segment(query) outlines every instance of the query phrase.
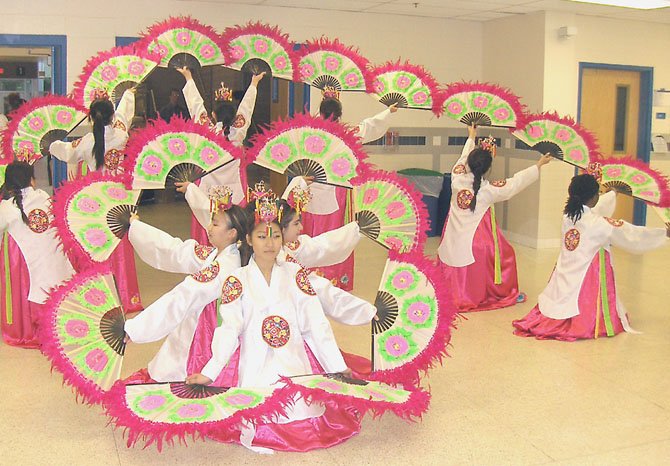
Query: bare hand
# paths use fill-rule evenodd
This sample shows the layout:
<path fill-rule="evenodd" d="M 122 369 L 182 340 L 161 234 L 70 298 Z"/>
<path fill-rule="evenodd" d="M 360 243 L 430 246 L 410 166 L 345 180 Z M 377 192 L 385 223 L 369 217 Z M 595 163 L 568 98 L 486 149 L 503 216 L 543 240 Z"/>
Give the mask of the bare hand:
<path fill-rule="evenodd" d="M 553 158 L 549 153 L 546 153 L 540 158 L 536 164 L 539 167 L 537 168 L 541 168 L 544 165 L 548 164 Z"/>
<path fill-rule="evenodd" d="M 390 113 L 396 113 L 398 110 L 398 103 L 396 102 L 389 106 L 388 108 L 390 111 Z"/>
<path fill-rule="evenodd" d="M 136 94 L 138 85 L 131 87 L 127 89 L 127 93 L 128 92 L 132 94 Z"/>
<path fill-rule="evenodd" d="M 477 134 L 476 126 L 477 125 L 473 124 L 469 126 L 468 127 L 468 137 L 471 139 L 475 139 Z"/>
<path fill-rule="evenodd" d="M 308 186 L 312 184 L 314 182 L 315 178 L 314 176 L 303 176 L 304 181 L 305 181 Z"/>
<path fill-rule="evenodd" d="M 200 373 L 190 375 L 186 377 L 185 383 L 191 385 L 210 385 L 213 381 L 209 378 L 205 376 Z"/>
<path fill-rule="evenodd" d="M 251 85 L 256 86 L 257 86 L 258 82 L 262 80 L 262 79 L 266 74 L 265 70 L 264 72 L 262 72 L 253 76 L 251 80 Z"/>
<path fill-rule="evenodd" d="M 140 218 L 139 214 L 135 212 L 132 212 L 129 219 L 129 223 L 132 224 L 135 220 L 139 220 Z"/>
<path fill-rule="evenodd" d="M 175 182 L 176 191 L 182 193 L 186 193 L 188 186 L 188 185 L 192 183 L 187 181 L 185 182 Z"/>
<path fill-rule="evenodd" d="M 346 377 L 351 378 L 353 377 L 353 373 L 351 368 L 348 367 L 343 371 L 340 373 Z"/>
<path fill-rule="evenodd" d="M 131 340 L 130 336 L 126 333 L 125 332 L 124 341 L 123 339 L 124 343 L 126 343 L 131 342 Z"/>
<path fill-rule="evenodd" d="M 78 170 L 79 166 L 78 163 L 68 163 L 67 166 L 67 180 L 70 181 L 76 179 L 78 175 Z"/>
<path fill-rule="evenodd" d="M 192 80 L 192 74 L 191 70 L 186 67 L 181 67 L 183 68 L 176 68 L 179 73 L 183 75 L 186 80 L 187 81 Z"/>

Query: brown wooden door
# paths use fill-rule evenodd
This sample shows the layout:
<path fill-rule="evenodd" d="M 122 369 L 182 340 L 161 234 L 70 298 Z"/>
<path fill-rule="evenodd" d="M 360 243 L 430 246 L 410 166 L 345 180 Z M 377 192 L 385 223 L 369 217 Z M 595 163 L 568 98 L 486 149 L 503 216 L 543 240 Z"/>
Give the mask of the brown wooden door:
<path fill-rule="evenodd" d="M 582 74 L 580 124 L 596 135 L 603 155 L 619 157 L 627 155 L 637 157 L 639 109 L 640 105 L 640 73 L 636 71 L 626 71 L 591 68 L 584 68 Z M 614 216 L 632 222 L 633 218 L 633 198 L 623 195 L 617 195 L 617 206 Z"/>

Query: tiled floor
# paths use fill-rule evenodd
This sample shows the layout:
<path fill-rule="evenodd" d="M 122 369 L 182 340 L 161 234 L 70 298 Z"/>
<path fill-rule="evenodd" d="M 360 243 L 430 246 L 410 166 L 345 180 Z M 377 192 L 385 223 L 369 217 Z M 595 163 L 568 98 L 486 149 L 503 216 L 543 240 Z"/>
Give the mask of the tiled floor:
<path fill-rule="evenodd" d="M 452 339 L 451 357 L 425 381 L 432 391 L 432 407 L 421 423 L 407 423 L 388 414 L 380 419 L 365 419 L 361 434 L 335 448 L 303 454 L 256 455 L 239 446 L 197 441 L 165 448 L 160 454 L 153 448 L 126 448 L 122 432 L 113 430 L 98 408 L 78 404 L 69 388 L 62 386 L 59 373 L 50 373 L 48 362 L 37 351 L 16 349 L 0 343 L 0 464 L 81 465 L 184 464 L 436 464 L 637 464 L 667 464 L 670 458 L 670 307 L 665 282 L 670 261 L 670 247 L 638 257 L 615 251 L 618 290 L 631 315 L 631 323 L 643 334 L 623 334 L 613 338 L 570 343 L 524 339 L 512 335 L 510 321 L 523 315 L 532 307 L 553 266 L 557 251 L 517 248 L 520 281 L 530 300 L 511 309 L 468 315 L 460 321 Z M 366 240 L 357 248 L 356 293 L 372 301 L 384 261 L 384 251 Z M 183 237 L 187 232 L 186 213 L 184 205 L 142 207 L 142 219 Z M 150 303 L 182 278 L 156 272 L 138 263 L 143 302 Z M 369 354 L 369 328 L 335 327 L 337 338 L 344 350 Z M 127 348 L 124 370 L 127 374 L 145 365 L 159 345 L 132 345 Z M 435 237 L 428 242 L 427 253 L 434 253 L 438 243 Z"/>

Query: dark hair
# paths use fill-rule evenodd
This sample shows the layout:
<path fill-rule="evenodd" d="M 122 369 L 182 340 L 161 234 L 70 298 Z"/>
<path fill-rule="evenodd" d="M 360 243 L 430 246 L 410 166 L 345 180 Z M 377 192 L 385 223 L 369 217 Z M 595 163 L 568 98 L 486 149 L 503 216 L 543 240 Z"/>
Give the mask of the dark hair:
<path fill-rule="evenodd" d="M 583 211 L 583 205 L 597 195 L 599 190 L 599 183 L 591 174 L 581 174 L 573 177 L 569 186 L 568 191 L 569 196 L 566 202 L 564 210 L 564 214 L 570 218 L 575 223 L 581 218 Z"/>
<path fill-rule="evenodd" d="M 223 126 L 225 136 L 228 136 L 230 129 L 234 122 L 237 114 L 237 110 L 235 106 L 232 102 L 224 101 L 216 101 L 213 109 L 217 122 L 221 122 Z"/>
<path fill-rule="evenodd" d="M 8 114 L 18 109 L 22 105 L 27 101 L 25 99 L 21 98 L 19 93 L 14 92 L 7 95 Z"/>
<path fill-rule="evenodd" d="M 330 119 L 334 121 L 339 121 L 342 115 L 342 106 L 341 102 L 337 99 L 331 97 L 323 99 L 320 105 L 319 110 L 320 115 L 325 119 Z"/>
<path fill-rule="evenodd" d="M 280 202 L 280 208 L 282 213 L 281 218 L 279 222 L 280 227 L 282 231 L 287 228 L 294 218 L 297 213 L 295 209 L 288 204 L 287 200 L 281 199 Z"/>
<path fill-rule="evenodd" d="M 249 231 L 249 223 L 247 210 L 237 205 L 233 205 L 225 211 L 227 218 L 228 227 L 235 229 L 237 233 L 235 241 L 237 242 L 241 242 L 240 249 L 239 247 L 241 258 L 241 265 L 246 265 L 251 255 L 251 250 L 246 241 L 246 235 Z"/>
<path fill-rule="evenodd" d="M 105 126 L 111 125 L 115 111 L 113 103 L 108 99 L 95 99 L 90 106 L 89 117 L 93 124 L 94 145 L 93 152 L 96 162 L 96 170 L 104 165 L 105 147 Z"/>
<path fill-rule="evenodd" d="M 480 188 L 483 175 L 490 169 L 492 162 L 492 156 L 490 151 L 481 148 L 473 149 L 468 156 L 467 161 L 468 166 L 474 177 L 473 185 L 474 195 L 469 207 L 472 212 L 475 210 L 477 201 L 477 194 Z"/>
<path fill-rule="evenodd" d="M 34 177 L 34 167 L 26 162 L 18 161 L 14 161 L 7 166 L 5 174 L 5 182 L 3 186 L 2 191 L 14 196 L 14 202 L 20 210 L 22 219 L 25 224 L 28 224 L 28 219 L 24 211 L 23 204 L 23 196 L 21 190 L 30 186 L 31 186 L 31 182 Z"/>

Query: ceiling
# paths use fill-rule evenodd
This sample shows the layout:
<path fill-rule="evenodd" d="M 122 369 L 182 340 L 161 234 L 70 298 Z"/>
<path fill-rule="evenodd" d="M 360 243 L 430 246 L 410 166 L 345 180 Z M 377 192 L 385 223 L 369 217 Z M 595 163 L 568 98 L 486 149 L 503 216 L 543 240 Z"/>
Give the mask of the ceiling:
<path fill-rule="evenodd" d="M 667 8 L 652 10 L 637 10 L 626 8 L 578 3 L 565 0 L 402 0 L 181 0 L 185 1 L 201 1 L 223 4 L 239 4 L 293 8 L 342 11 L 410 16 L 446 18 L 471 21 L 486 21 L 521 14 L 531 13 L 539 11 L 557 11 L 612 18 L 665 23 L 670 25 L 670 0 Z"/>

